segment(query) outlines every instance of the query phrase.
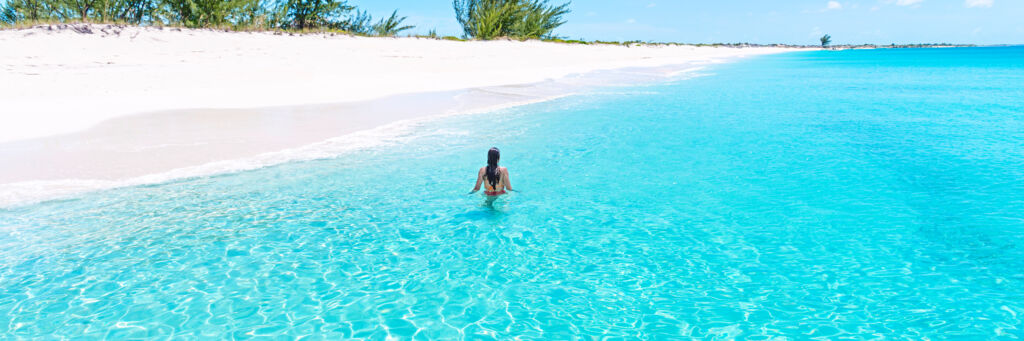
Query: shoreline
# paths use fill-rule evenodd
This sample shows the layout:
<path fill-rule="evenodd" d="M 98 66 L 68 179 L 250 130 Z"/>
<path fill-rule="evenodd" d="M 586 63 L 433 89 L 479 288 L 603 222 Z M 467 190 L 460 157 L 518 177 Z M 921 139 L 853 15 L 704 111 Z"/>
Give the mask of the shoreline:
<path fill-rule="evenodd" d="M 530 74 L 505 77 L 488 77 L 451 69 L 451 61 L 416 61 L 384 75 L 354 72 L 354 76 L 368 77 L 379 76 L 410 81 L 397 93 L 367 90 L 349 98 L 325 103 L 313 100 L 296 104 L 234 107 L 208 104 L 208 109 L 167 109 L 128 113 L 118 112 L 90 116 L 88 104 L 74 114 L 84 116 L 74 122 L 98 121 L 82 129 L 67 130 L 71 125 L 50 125 L 51 134 L 18 139 L 0 138 L 0 161 L 7 165 L 0 172 L 0 208 L 41 202 L 93 191 L 254 169 L 289 162 L 324 158 L 375 144 L 420 121 L 455 115 L 486 112 L 558 98 L 600 87 L 639 84 L 685 76 L 701 66 L 729 61 L 748 56 L 793 51 L 785 49 L 684 48 L 666 53 L 664 48 L 610 47 L 627 54 L 587 66 L 558 64 L 542 67 L 522 62 L 515 68 L 500 72 L 522 71 Z M 414 56 L 426 44 L 441 44 L 428 50 L 444 54 L 451 44 L 468 44 L 460 48 L 481 51 L 487 58 L 541 58 L 553 44 L 530 42 L 450 42 L 409 38 L 342 38 L 340 42 L 377 44 L 371 52 L 390 46 L 394 50 L 384 53 L 403 53 Z M 410 68 L 425 68 L 437 65 L 445 70 L 431 69 L 428 73 L 448 83 L 436 88 L 424 87 L 423 73 L 409 72 Z M 102 68 L 87 77 L 113 88 L 124 85 L 123 81 L 110 79 L 109 68 Z M 54 112 L 32 117 L 38 121 L 20 122 L 30 125 L 69 116 L 51 108 Z M 595 51 L 558 45 L 555 50 L 570 54 L 567 59 Z M 496 69 L 478 56 L 460 62 L 483 64 L 485 73 Z M 126 95 L 112 91 L 97 101 L 109 101 Z M 188 107 L 203 107 L 206 102 L 185 100 L 179 103 Z M 495 57 L 494 53 L 525 50 L 518 56 Z M 17 121 L 17 110 L 3 115 L 6 122 Z M 312 37 L 317 42 L 337 43 L 333 38 Z M 653 51 L 664 55 L 660 57 L 646 56 Z M 235 33 L 216 33 L 234 38 Z M 300 97 L 290 97 L 286 100 L 307 100 Z M 130 47 L 132 42 L 114 41 Z M 33 92 L 31 85 L 20 92 Z M 283 81 L 294 86 L 294 78 Z M 377 70 L 395 65 L 374 66 Z M 248 93 L 247 100 L 259 97 Z M 271 37 L 289 40 L 297 37 Z M 67 98 L 50 102 L 67 102 Z"/>
<path fill-rule="evenodd" d="M 518 84 L 440 92 L 405 94 L 359 102 L 272 107 L 252 109 L 212 109 L 174 110 L 133 115 L 111 119 L 84 131 L 11 142 L 0 142 L 0 159 L 10 166 L 0 169 L 0 210 L 70 197 L 91 192 L 252 170 L 286 163 L 322 159 L 391 142 L 422 122 L 454 116 L 484 114 L 520 106 L 550 101 L 604 88 L 635 86 L 689 78 L 707 65 L 684 64 L 658 67 L 606 70 L 530 84 Z M 140 136 L 130 132 L 139 128 L 164 125 L 176 126 L 173 130 Z M 260 124 L 266 122 L 291 122 L 288 126 Z M 271 137 L 270 143 L 252 143 Z M 237 125 L 226 130 L 224 124 Z"/>
<path fill-rule="evenodd" d="M 190 29 L 93 25 L 88 34 L 67 28 L 52 30 L 42 27 L 13 31 L 0 29 L 0 44 L 19 48 L 0 50 L 0 74 L 8 81 L 0 84 L 0 102 L 5 102 L 4 125 L 0 126 L 0 142 L 22 140 L 84 130 L 112 118 L 149 112 L 190 109 L 239 109 L 364 101 L 402 94 L 457 90 L 493 86 L 534 83 L 575 74 L 632 67 L 654 67 L 798 50 L 781 48 L 740 48 L 722 47 L 581 45 L 527 41 L 452 41 L 423 38 L 362 37 L 318 34 L 289 36 L 265 32 L 222 32 Z"/>

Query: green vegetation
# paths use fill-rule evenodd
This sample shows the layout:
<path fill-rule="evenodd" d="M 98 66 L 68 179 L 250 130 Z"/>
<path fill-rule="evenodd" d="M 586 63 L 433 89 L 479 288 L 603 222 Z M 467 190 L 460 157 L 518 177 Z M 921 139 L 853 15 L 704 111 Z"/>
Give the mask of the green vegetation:
<path fill-rule="evenodd" d="M 393 36 L 403 31 L 414 28 L 414 26 L 408 25 L 401 25 L 407 17 L 397 17 L 397 10 L 395 10 L 388 19 L 383 19 L 373 26 L 376 34 L 383 36 Z"/>
<path fill-rule="evenodd" d="M 337 28 L 348 24 L 348 21 L 340 19 L 356 8 L 347 5 L 344 1 L 330 0 L 288 0 L 282 4 L 285 15 L 284 20 L 278 24 L 283 27 L 295 28 L 300 30 L 318 27 L 324 27 Z"/>
<path fill-rule="evenodd" d="M 290 32 L 340 32 L 359 35 L 393 36 L 415 27 L 404 23 L 407 17 L 399 16 L 397 9 L 388 17 L 374 22 L 370 14 L 348 4 L 346 0 L 5 0 L 0 0 L 0 27 L 29 27 L 42 24 L 83 22 L 244 30 L 284 30 Z M 608 41 L 559 38 L 551 34 L 553 30 L 565 23 L 563 16 L 569 13 L 568 4 L 549 5 L 547 0 L 453 0 L 456 17 L 464 32 L 463 37 L 441 36 L 433 28 L 428 34 L 417 37 L 454 41 L 503 38 L 534 39 L 563 44 L 634 46 L 684 46 L 734 48 L 761 47 L 818 48 L 814 45 L 735 43 L 692 44 L 634 41 Z M 827 34 L 820 38 L 821 46 L 839 49 L 961 47 L 976 45 L 952 44 L 831 45 L 831 36 Z"/>
<path fill-rule="evenodd" d="M 466 37 L 486 40 L 504 37 L 519 39 L 530 39 L 553 38 L 551 34 L 554 29 L 565 23 L 562 17 L 570 12 L 568 2 L 558 6 L 548 5 L 547 0 L 453 0 L 453 6 L 456 14 L 456 18 L 462 27 Z"/>
<path fill-rule="evenodd" d="M 348 19 L 337 24 L 335 28 L 361 35 L 370 35 L 375 31 L 373 25 L 371 24 L 372 20 L 372 16 L 365 11 L 357 10 L 354 15 L 350 16 Z"/>
<path fill-rule="evenodd" d="M 338 30 L 361 35 L 396 35 L 414 26 L 402 24 L 406 18 L 398 15 L 397 10 L 388 17 L 373 24 L 371 15 L 352 6 L 344 0 L 10 0 L 0 5 L 0 26 L 21 26 L 27 24 L 63 22 L 91 22 L 165 26 L 181 26 L 195 28 L 229 28 L 239 30 L 264 29 L 277 29 L 302 31 L 321 30 Z"/>

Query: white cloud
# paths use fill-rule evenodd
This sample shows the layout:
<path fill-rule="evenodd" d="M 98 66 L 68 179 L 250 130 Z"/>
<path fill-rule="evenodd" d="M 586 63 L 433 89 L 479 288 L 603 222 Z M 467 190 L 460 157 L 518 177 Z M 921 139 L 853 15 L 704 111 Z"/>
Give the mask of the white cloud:
<path fill-rule="evenodd" d="M 835 10 L 842 9 L 842 4 L 837 1 L 828 1 L 827 5 L 826 10 Z M 970 1 L 972 0 L 967 0 Z M 974 0 L 977 1 L 979 0 Z"/>
<path fill-rule="evenodd" d="M 896 5 L 903 6 L 909 6 L 918 4 L 924 1 L 925 0 L 896 0 Z"/>
<path fill-rule="evenodd" d="M 636 20 L 633 18 L 629 18 L 631 19 L 627 19 L 626 22 L 628 24 L 632 24 L 636 23 Z"/>
<path fill-rule="evenodd" d="M 656 3 L 652 3 L 654 2 L 650 3 L 645 7 L 650 8 L 656 7 Z"/>
<path fill-rule="evenodd" d="M 992 7 L 994 0 L 965 0 L 965 1 L 964 5 L 969 8 L 981 7 L 985 8 Z"/>

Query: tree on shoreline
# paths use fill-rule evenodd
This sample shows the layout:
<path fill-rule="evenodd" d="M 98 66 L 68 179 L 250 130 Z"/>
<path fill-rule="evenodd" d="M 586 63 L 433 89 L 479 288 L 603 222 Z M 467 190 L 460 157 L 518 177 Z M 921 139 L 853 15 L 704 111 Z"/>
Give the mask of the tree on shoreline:
<path fill-rule="evenodd" d="M 88 22 L 92 12 L 96 11 L 98 6 L 103 6 L 107 3 L 99 0 L 67 0 L 66 4 L 78 17 L 77 19 L 83 22 Z M 101 8 L 99 12 L 104 12 Z"/>
<path fill-rule="evenodd" d="M 820 40 L 822 48 L 826 48 L 831 42 L 831 36 L 827 34 L 826 34 L 820 38 Z"/>
<path fill-rule="evenodd" d="M 455 11 L 457 20 L 462 27 L 466 37 L 488 40 L 501 37 L 508 37 L 522 39 L 529 39 L 550 38 L 553 30 L 566 22 L 562 17 L 570 12 L 568 2 L 560 5 L 548 5 L 548 0 L 453 0 L 453 7 Z"/>
<path fill-rule="evenodd" d="M 0 23 L 9 24 L 14 24 L 23 21 L 37 21 L 51 19 L 53 10 L 48 7 L 48 2 L 43 0 L 8 0 L 0 9 Z"/>
<path fill-rule="evenodd" d="M 156 0 L 115 0 L 112 6 L 106 9 L 105 17 L 130 23 L 139 24 L 152 18 L 157 7 Z"/>
<path fill-rule="evenodd" d="M 397 10 L 387 17 L 374 24 L 368 12 L 358 10 L 345 0 L 6 0 L 0 0 L 0 26 L 54 22 L 78 22 L 125 23 L 141 25 L 178 25 L 195 28 L 271 29 L 302 30 L 340 30 L 363 35 L 395 35 L 415 26 L 403 25 L 406 17 L 399 16 Z"/>
<path fill-rule="evenodd" d="M 212 0 L 163 0 L 162 12 L 166 21 L 180 23 L 187 27 L 213 27 L 225 24 L 227 21 L 230 3 L 224 1 Z"/>
<path fill-rule="evenodd" d="M 288 0 L 286 4 L 287 22 L 291 28 L 296 28 L 300 30 L 311 28 L 324 27 L 337 27 L 343 22 L 342 17 L 356 8 L 348 5 L 346 1 L 332 0 Z"/>

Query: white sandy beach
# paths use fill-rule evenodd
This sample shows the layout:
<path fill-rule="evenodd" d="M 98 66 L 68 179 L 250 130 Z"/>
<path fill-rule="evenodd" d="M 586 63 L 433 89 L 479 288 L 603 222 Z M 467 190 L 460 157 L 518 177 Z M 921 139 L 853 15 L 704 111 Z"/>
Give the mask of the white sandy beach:
<path fill-rule="evenodd" d="M 571 93 L 564 86 L 554 91 L 531 90 L 520 96 L 515 87 L 604 70 L 660 67 L 665 74 L 703 64 L 721 62 L 740 57 L 789 51 L 781 48 L 725 48 L 681 46 L 644 46 L 590 45 L 509 41 L 453 41 L 419 38 L 371 38 L 321 34 L 299 35 L 96 25 L 71 28 L 45 27 L 17 30 L 0 30 L 0 120 L 0 198 L 0 204 L 26 196 L 25 188 L 46 187 L 39 181 L 92 181 L 116 181 L 236 158 L 249 157 L 302 146 L 397 121 L 462 110 L 476 110 Z M 475 95 L 476 101 L 439 100 L 428 94 Z M 389 110 L 378 110 L 374 100 L 390 103 Z"/>

